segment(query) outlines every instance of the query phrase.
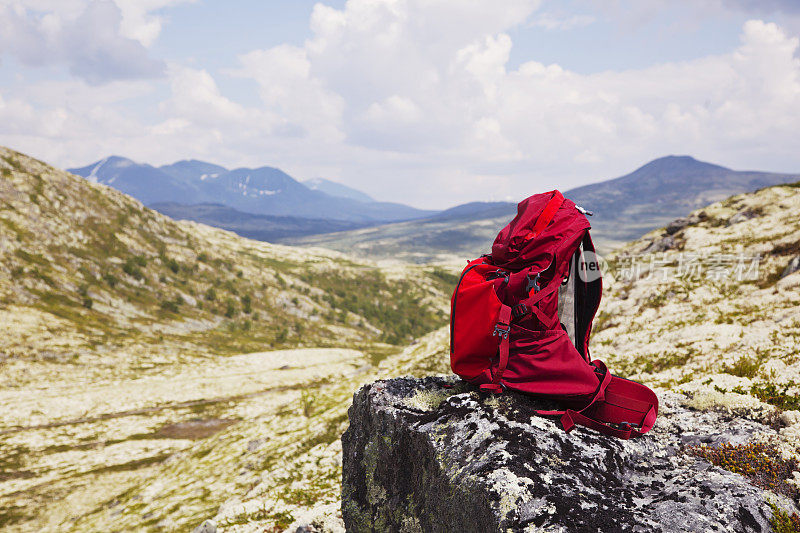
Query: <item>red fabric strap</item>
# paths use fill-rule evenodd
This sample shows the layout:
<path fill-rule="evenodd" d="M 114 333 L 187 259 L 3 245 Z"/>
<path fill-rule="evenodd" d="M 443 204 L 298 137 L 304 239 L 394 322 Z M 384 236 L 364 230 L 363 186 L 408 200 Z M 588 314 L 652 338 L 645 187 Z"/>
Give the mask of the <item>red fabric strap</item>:
<path fill-rule="evenodd" d="M 536 237 L 543 231 L 552 220 L 556 212 L 561 206 L 564 200 L 563 194 L 556 190 L 555 190 L 552 197 L 543 210 L 530 232 L 524 237 L 524 241 L 527 241 Z"/>
<path fill-rule="evenodd" d="M 603 434 L 626 440 L 630 439 L 634 433 L 641 434 L 633 429 L 617 429 L 582 414 L 573 410 L 567 410 L 561 419 L 562 424 L 566 432 L 570 432 L 576 424 L 593 429 Z"/>
<path fill-rule="evenodd" d="M 642 401 L 605 391 L 612 377 L 605 364 L 596 359 L 593 364 L 606 373 L 594 398 L 584 408 L 579 411 L 569 409 L 560 413 L 555 411 L 543 412 L 538 414 L 560 414 L 564 431 L 569 432 L 578 424 L 595 430 L 603 434 L 626 440 L 647 433 L 654 425 L 657 415 L 655 405 Z M 647 409 L 639 427 L 634 426 L 629 423 L 620 424 L 620 427 L 614 427 L 604 420 L 629 420 L 638 418 Z M 591 417 L 587 412 L 592 405 L 596 405 L 596 411 Z"/>
<path fill-rule="evenodd" d="M 508 364 L 509 352 L 509 339 L 512 311 L 511 307 L 503 304 L 501 307 L 495 332 L 500 335 L 500 342 L 498 350 L 499 357 L 498 360 L 498 366 L 495 372 L 492 372 L 493 376 L 492 382 L 488 384 L 482 384 L 479 388 L 496 393 L 500 393 L 503 389 L 501 381 L 502 376 Z"/>
<path fill-rule="evenodd" d="M 530 312 L 536 316 L 545 327 L 547 330 L 553 329 L 558 322 L 558 317 L 547 317 L 542 310 L 535 306 L 532 306 L 528 308 Z"/>

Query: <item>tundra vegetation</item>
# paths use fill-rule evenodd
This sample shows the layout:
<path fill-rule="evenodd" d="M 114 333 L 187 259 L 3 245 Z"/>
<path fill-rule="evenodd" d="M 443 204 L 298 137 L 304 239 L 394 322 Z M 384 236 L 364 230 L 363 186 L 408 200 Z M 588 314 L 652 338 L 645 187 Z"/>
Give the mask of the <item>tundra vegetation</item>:
<path fill-rule="evenodd" d="M 187 530 L 212 517 L 222 531 L 282 530 L 300 523 L 336 523 L 341 477 L 341 437 L 353 392 L 362 384 L 384 377 L 448 373 L 448 300 L 461 265 L 380 264 L 321 249 L 287 247 L 246 240 L 230 233 L 191 222 L 175 222 L 106 187 L 93 184 L 7 149 L 0 149 L 0 369 L 0 528 L 25 531 Z M 723 410 L 780 426 L 780 439 L 769 444 L 785 462 L 797 456 L 800 439 L 800 341 L 800 273 L 791 269 L 800 252 L 800 188 L 789 184 L 737 196 L 695 212 L 677 229 L 654 231 L 609 256 L 604 297 L 592 342 L 593 353 L 617 373 L 662 389 L 681 391 L 689 408 Z M 759 256 L 756 278 L 661 275 L 663 268 L 679 268 L 681 254 Z M 635 280 L 620 274 L 632 257 L 646 266 Z M 800 481 L 795 462 L 787 475 L 789 488 Z M 417 398 L 433 406 L 437 398 Z"/>

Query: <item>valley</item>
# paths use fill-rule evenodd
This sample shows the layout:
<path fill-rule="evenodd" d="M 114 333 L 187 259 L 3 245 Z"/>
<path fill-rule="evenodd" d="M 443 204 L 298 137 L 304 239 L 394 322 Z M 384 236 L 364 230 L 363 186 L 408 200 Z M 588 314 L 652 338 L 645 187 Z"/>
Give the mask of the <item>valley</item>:
<path fill-rule="evenodd" d="M 137 529 L 169 519 L 172 526 L 187 525 L 218 508 L 232 493 L 225 489 L 180 493 L 180 503 L 152 520 L 147 511 L 137 512 L 135 487 L 148 486 L 186 454 L 185 472 L 201 471 L 211 485 L 236 478 L 218 459 L 199 461 L 208 453 L 198 448 L 219 432 L 244 447 L 272 423 L 278 435 L 292 419 L 305 429 L 317 394 L 362 376 L 421 335 L 446 323 L 447 301 L 455 273 L 439 267 L 382 267 L 326 250 L 299 249 L 242 239 L 234 234 L 192 222 L 176 222 L 103 185 L 94 184 L 7 149 L 0 150 L 0 226 L 3 260 L 0 266 L 0 322 L 4 334 L 0 346 L 0 449 L 0 527 L 13 530 L 36 531 Z M 326 424 L 308 434 L 329 444 L 339 438 Z M 111 520 L 101 527 L 82 521 L 96 515 Z"/>

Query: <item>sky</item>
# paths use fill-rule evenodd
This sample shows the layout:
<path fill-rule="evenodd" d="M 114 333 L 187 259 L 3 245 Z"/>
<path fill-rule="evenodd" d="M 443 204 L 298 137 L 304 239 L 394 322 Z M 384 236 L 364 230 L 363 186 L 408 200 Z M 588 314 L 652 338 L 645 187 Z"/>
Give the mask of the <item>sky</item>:
<path fill-rule="evenodd" d="M 473 200 L 519 200 L 538 191 L 569 188 L 626 174 L 651 160 L 669 154 L 687 155 L 733 168 L 800 173 L 800 0 L 253 0 L 0 0 L 0 143 L 63 168 L 81 166 L 113 154 L 156 165 L 194 158 L 233 167 L 270 165 L 302 180 L 321 176 L 359 189 L 380 200 L 401 202 L 423 208 L 444 208 Z"/>

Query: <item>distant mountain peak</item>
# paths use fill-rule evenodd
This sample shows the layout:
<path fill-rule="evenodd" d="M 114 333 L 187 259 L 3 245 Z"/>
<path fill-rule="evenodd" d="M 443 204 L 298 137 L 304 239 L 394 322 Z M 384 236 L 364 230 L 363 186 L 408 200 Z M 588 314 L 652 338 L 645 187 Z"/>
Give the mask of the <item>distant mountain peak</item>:
<path fill-rule="evenodd" d="M 160 166 L 158 170 L 189 183 L 198 181 L 203 181 L 216 178 L 229 171 L 228 169 L 219 165 L 195 159 L 190 159 L 186 160 L 181 160 L 171 164 Z"/>
<path fill-rule="evenodd" d="M 714 164 L 698 160 L 690 155 L 669 155 L 652 160 L 635 170 L 632 174 L 642 171 L 655 171 L 684 172 L 695 169 L 698 170 L 708 170 L 715 169 L 719 170 L 730 171 L 729 168 Z"/>
<path fill-rule="evenodd" d="M 228 170 L 222 166 L 195 159 L 188 159 L 157 167 L 138 163 L 119 156 L 112 156 L 82 168 L 68 169 L 73 173 L 102 184 L 109 185 L 136 198 L 146 205 L 173 202 L 188 205 L 211 201 L 221 203 L 241 212 L 262 215 L 286 216 L 345 221 L 361 223 L 406 220 L 424 217 L 435 213 L 400 204 L 376 202 L 364 193 L 325 179 L 316 180 L 310 185 L 300 183 L 280 169 L 269 166 Z"/>
<path fill-rule="evenodd" d="M 119 167 L 125 167 L 130 166 L 136 164 L 134 161 L 128 158 L 121 156 L 112 155 L 103 160 L 106 164 Z"/>

